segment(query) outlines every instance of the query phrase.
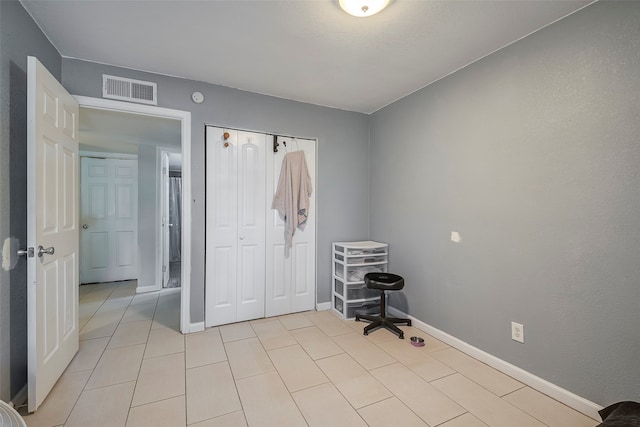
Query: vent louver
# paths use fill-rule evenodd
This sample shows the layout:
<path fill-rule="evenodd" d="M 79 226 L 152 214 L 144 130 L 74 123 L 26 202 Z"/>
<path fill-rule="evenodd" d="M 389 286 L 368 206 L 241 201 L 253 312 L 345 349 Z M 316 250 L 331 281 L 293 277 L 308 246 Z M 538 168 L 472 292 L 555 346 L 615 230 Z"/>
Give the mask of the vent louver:
<path fill-rule="evenodd" d="M 108 75 L 103 75 L 103 97 L 113 99 L 129 101 L 148 104 L 157 105 L 157 83 L 143 81 Z"/>

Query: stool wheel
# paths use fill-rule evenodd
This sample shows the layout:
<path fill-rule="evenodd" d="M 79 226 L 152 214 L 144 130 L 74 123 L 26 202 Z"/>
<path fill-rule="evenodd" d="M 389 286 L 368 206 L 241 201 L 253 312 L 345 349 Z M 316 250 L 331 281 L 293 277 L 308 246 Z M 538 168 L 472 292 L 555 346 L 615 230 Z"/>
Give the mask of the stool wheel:
<path fill-rule="evenodd" d="M 401 339 L 404 339 L 404 333 L 403 332 L 399 334 L 399 338 Z"/>
<path fill-rule="evenodd" d="M 368 331 L 364 331 L 363 334 L 363 335 L 367 336 L 369 332 Z"/>

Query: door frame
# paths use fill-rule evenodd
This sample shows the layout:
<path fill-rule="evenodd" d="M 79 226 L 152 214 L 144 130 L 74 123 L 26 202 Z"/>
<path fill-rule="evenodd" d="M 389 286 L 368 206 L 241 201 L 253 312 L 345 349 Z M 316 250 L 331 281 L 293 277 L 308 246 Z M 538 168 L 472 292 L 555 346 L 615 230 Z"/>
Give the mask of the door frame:
<path fill-rule="evenodd" d="M 181 125 L 181 150 L 183 161 L 183 179 L 182 184 L 183 188 L 182 211 L 182 252 L 181 287 L 180 320 L 180 332 L 185 333 L 194 332 L 204 329 L 202 324 L 192 325 L 190 313 L 190 278 L 189 274 L 191 262 L 191 189 L 191 113 L 187 111 L 171 109 L 167 108 L 105 99 L 74 95 L 81 108 L 87 108 L 173 119 L 180 121 Z"/>

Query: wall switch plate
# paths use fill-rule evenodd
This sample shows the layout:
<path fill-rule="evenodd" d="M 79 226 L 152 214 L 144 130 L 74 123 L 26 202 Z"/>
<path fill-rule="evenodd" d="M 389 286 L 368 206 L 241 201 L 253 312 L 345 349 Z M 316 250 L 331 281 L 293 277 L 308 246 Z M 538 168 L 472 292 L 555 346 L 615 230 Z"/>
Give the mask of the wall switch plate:
<path fill-rule="evenodd" d="M 452 231 L 451 234 L 451 241 L 457 243 L 458 243 L 462 240 L 461 239 L 459 232 L 455 231 Z"/>
<path fill-rule="evenodd" d="M 524 343 L 524 329 L 523 325 L 515 322 L 511 322 L 512 335 L 512 339 L 517 342 Z"/>

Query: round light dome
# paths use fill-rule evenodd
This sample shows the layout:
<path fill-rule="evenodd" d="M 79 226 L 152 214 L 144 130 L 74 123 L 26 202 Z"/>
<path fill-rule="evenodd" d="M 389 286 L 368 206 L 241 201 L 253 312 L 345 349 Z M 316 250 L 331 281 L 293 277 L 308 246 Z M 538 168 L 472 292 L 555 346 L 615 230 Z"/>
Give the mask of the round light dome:
<path fill-rule="evenodd" d="M 390 0 L 339 0 L 339 4 L 343 10 L 352 15 L 358 17 L 366 17 L 371 16 L 379 12 L 385 8 L 388 4 Z"/>

